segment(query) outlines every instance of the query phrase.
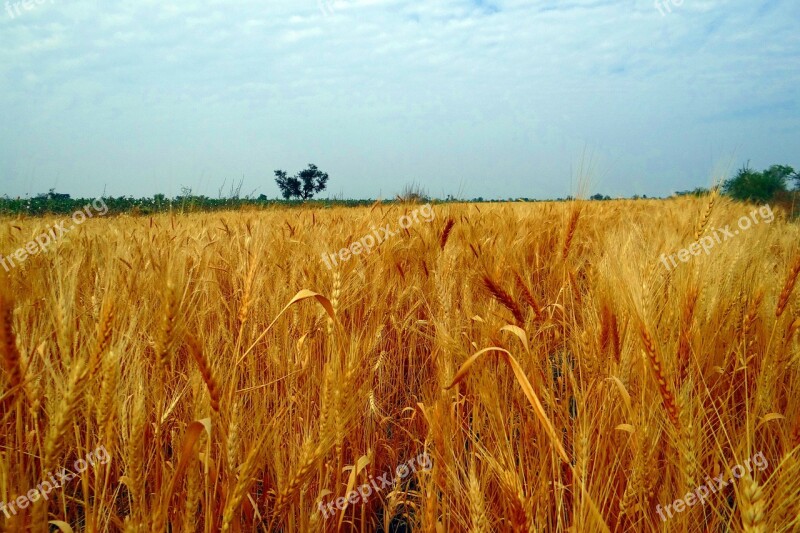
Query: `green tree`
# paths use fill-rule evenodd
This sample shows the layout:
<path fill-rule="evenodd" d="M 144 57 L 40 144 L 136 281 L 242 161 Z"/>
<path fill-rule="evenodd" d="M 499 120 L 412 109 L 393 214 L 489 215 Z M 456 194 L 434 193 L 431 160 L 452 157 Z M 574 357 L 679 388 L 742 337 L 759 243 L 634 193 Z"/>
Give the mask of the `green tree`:
<path fill-rule="evenodd" d="M 769 179 L 776 180 L 782 180 L 785 186 L 787 181 L 795 179 L 797 175 L 792 167 L 787 165 L 774 165 L 763 172 L 764 176 Z"/>
<path fill-rule="evenodd" d="M 702 187 L 698 187 L 693 190 L 689 191 L 678 191 L 674 194 L 677 196 L 690 196 L 703 197 L 709 194 L 710 190 Z"/>
<path fill-rule="evenodd" d="M 749 162 L 739 170 L 734 178 L 725 181 L 723 185 L 723 192 L 735 199 L 744 201 L 765 202 L 773 199 L 776 195 L 787 190 L 786 182 L 794 173 L 794 168 L 784 165 L 774 165 L 761 173 L 749 168 Z"/>
<path fill-rule="evenodd" d="M 281 170 L 275 170 L 276 182 L 284 199 L 288 200 L 293 197 L 300 197 L 300 181 L 295 177 L 288 177 L 286 172 Z"/>
<path fill-rule="evenodd" d="M 319 170 L 317 166 L 313 164 L 309 164 L 308 168 L 301 171 L 295 176 L 288 176 L 286 172 L 282 170 L 275 170 L 276 181 L 283 197 L 287 200 L 294 197 L 306 200 L 313 198 L 314 194 L 325 190 L 329 175 Z"/>

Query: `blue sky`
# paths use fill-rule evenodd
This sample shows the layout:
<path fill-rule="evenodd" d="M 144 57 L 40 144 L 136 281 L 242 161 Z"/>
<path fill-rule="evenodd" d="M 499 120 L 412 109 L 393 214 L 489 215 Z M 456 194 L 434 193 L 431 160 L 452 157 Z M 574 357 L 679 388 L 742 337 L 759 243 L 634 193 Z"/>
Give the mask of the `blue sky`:
<path fill-rule="evenodd" d="M 652 0 L 294 0 L 280 3 L 267 0 L 105 2 L 73 0 L 10 1 L 0 13 L 0 194 L 22 197 L 54 189 L 78 196 L 180 194 L 182 186 L 213 197 L 243 178 L 242 192 L 278 196 L 273 169 L 295 172 L 313 162 L 332 176 L 324 196 L 352 198 L 391 197 L 413 181 L 435 196 L 554 198 L 576 192 L 579 179 L 588 179 L 589 191 L 615 196 L 658 195 L 709 184 L 714 176 L 733 170 L 747 160 L 758 169 L 777 162 L 800 167 L 800 3 L 795 0 L 686 0 L 658 8 Z"/>

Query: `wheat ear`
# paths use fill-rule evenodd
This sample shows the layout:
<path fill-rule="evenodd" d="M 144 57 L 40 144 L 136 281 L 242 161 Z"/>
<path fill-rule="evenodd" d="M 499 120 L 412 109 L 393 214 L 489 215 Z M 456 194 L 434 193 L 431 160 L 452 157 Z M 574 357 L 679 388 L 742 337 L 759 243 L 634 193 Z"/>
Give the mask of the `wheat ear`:
<path fill-rule="evenodd" d="M 145 513 L 145 438 L 147 423 L 146 398 L 144 387 L 140 386 L 134 398 L 132 425 L 128 443 L 126 473 L 131 482 L 129 489 L 131 493 L 131 498 L 135 503 L 132 512 L 133 519 L 141 523 Z"/>
<path fill-rule="evenodd" d="M 542 312 L 541 307 L 534 297 L 520 274 L 515 270 L 512 271 L 515 278 L 516 284 L 522 294 L 523 298 L 528 304 L 534 312 L 536 319 L 539 320 L 542 318 Z"/>
<path fill-rule="evenodd" d="M 16 340 L 13 328 L 13 300 L 7 295 L 5 291 L 0 289 L 0 349 L 2 352 L 2 364 L 5 371 L 9 377 L 10 387 L 12 390 L 12 398 L 16 398 L 22 388 L 23 377 L 20 354 L 16 345 Z"/>
<path fill-rule="evenodd" d="M 70 322 L 70 315 L 67 302 L 62 298 L 57 307 L 58 331 L 58 343 L 61 354 L 64 361 L 68 366 L 71 361 L 72 357 L 72 351 L 74 336 L 74 330 Z"/>
<path fill-rule="evenodd" d="M 748 475 L 743 481 L 743 486 L 740 493 L 741 497 L 741 515 L 744 533 L 767 533 L 765 521 L 766 517 L 763 490 L 755 480 Z"/>
<path fill-rule="evenodd" d="M 239 328 L 239 338 L 242 335 L 245 322 L 246 322 L 252 302 L 252 287 L 255 274 L 258 264 L 257 258 L 253 258 L 251 266 L 247 274 L 245 281 L 241 306 L 238 314 Z"/>
<path fill-rule="evenodd" d="M 488 521 L 484 504 L 483 491 L 475 471 L 474 460 L 471 464 L 468 479 L 468 494 L 470 517 L 472 525 L 471 531 L 477 533 L 484 533 L 489 531 Z"/>
<path fill-rule="evenodd" d="M 712 190 L 709 199 L 704 212 L 696 227 L 694 235 L 694 239 L 696 242 L 700 238 L 707 228 L 716 199 L 717 195 L 717 190 L 716 188 Z"/>
<path fill-rule="evenodd" d="M 579 220 L 581 212 L 578 207 L 572 209 L 566 230 L 564 244 L 562 250 L 562 258 L 565 259 L 568 257 L 571 247 L 572 242 Z"/>
<path fill-rule="evenodd" d="M 450 234 L 455 222 L 452 218 L 448 218 L 440 238 L 440 250 L 444 250 L 449 238 Z"/>
<path fill-rule="evenodd" d="M 100 358 L 111 342 L 111 337 L 114 314 L 113 299 L 107 298 L 103 305 L 99 319 L 96 328 L 96 337 L 94 346 L 90 354 L 89 363 L 87 370 L 93 376 L 99 366 Z"/>
<path fill-rule="evenodd" d="M 220 406 L 220 391 L 216 377 L 211 363 L 204 353 L 200 343 L 192 334 L 187 334 L 185 340 L 190 354 L 198 366 L 204 381 L 209 392 L 212 409 L 219 414 Z"/>
<path fill-rule="evenodd" d="M 649 362 L 655 378 L 657 382 L 662 399 L 669 418 L 675 427 L 679 427 L 678 410 L 677 403 L 675 399 L 675 395 L 665 373 L 662 361 L 659 354 L 654 340 L 644 324 L 640 325 L 640 332 L 646 351 Z"/>
<path fill-rule="evenodd" d="M 792 292 L 799 274 L 800 274 L 800 254 L 798 254 L 789 272 L 783 288 L 780 294 L 776 311 L 776 317 L 780 317 L 783 313 L 787 305 Z"/>
<path fill-rule="evenodd" d="M 178 304 L 177 299 L 176 288 L 173 282 L 169 280 L 164 297 L 160 334 L 156 346 L 156 361 L 157 365 L 162 372 L 165 372 L 169 364 L 169 357 L 173 340 Z"/>
<path fill-rule="evenodd" d="M 524 323 L 524 318 L 521 309 L 515 300 L 487 275 L 483 277 L 483 284 L 490 294 L 500 303 L 510 311 L 511 311 L 515 319 L 520 325 Z"/>
<path fill-rule="evenodd" d="M 229 494 L 225 505 L 221 530 L 225 532 L 231 529 L 236 511 L 242 503 L 247 492 L 253 481 L 256 471 L 260 465 L 263 448 L 267 433 L 265 432 L 257 443 L 251 449 L 245 461 L 240 470 L 239 477 L 233 489 Z"/>
<path fill-rule="evenodd" d="M 678 366 L 678 380 L 679 384 L 683 384 L 687 377 L 690 358 L 690 340 L 694 314 L 698 295 L 698 291 L 695 286 L 691 286 L 688 291 L 686 299 L 684 303 L 682 319 L 679 335 L 679 343 L 677 356 Z"/>
<path fill-rule="evenodd" d="M 97 416 L 99 428 L 103 433 L 105 446 L 109 447 L 114 445 L 111 441 L 115 435 L 113 428 L 116 412 L 116 398 L 120 372 L 118 356 L 112 349 L 106 358 L 103 359 L 103 380 L 102 380 L 100 401 L 98 405 Z"/>
<path fill-rule="evenodd" d="M 73 366 L 65 393 L 57 407 L 52 424 L 46 436 L 44 461 L 45 471 L 53 470 L 56 465 L 56 459 L 65 447 L 65 441 L 70 427 L 77 413 L 80 401 L 88 381 L 85 377 L 85 364 L 84 360 L 78 360 Z"/>

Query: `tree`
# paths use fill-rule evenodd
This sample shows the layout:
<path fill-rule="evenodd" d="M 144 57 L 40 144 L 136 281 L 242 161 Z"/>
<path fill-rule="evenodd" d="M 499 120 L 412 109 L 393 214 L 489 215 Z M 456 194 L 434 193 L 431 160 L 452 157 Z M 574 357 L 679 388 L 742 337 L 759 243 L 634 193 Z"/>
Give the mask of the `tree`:
<path fill-rule="evenodd" d="M 711 192 L 708 188 L 698 187 L 693 190 L 689 191 L 679 191 L 675 192 L 675 196 L 690 196 L 703 197 L 707 195 Z"/>
<path fill-rule="evenodd" d="M 791 166 L 785 165 L 774 165 L 763 172 L 765 178 L 781 181 L 785 186 L 787 181 L 794 179 L 796 179 L 797 174 Z"/>
<path fill-rule="evenodd" d="M 300 181 L 295 177 L 288 177 L 286 172 L 281 170 L 275 170 L 276 182 L 277 183 L 283 197 L 287 200 L 295 196 L 300 197 Z"/>
<path fill-rule="evenodd" d="M 70 200 L 71 198 L 69 194 L 60 193 L 56 193 L 54 188 L 50 188 L 48 193 L 43 193 L 37 194 L 36 198 L 42 199 L 55 200 Z"/>
<path fill-rule="evenodd" d="M 313 164 L 309 164 L 308 168 L 291 177 L 283 170 L 275 170 L 276 182 L 284 199 L 288 200 L 294 196 L 303 200 L 307 200 L 312 198 L 317 193 L 325 190 L 329 175 L 319 170 L 317 166 Z"/>
<path fill-rule="evenodd" d="M 778 194 L 787 190 L 786 182 L 794 173 L 794 168 L 784 165 L 774 165 L 762 172 L 758 172 L 750 168 L 748 162 L 739 170 L 734 178 L 725 181 L 723 185 L 723 192 L 735 199 L 744 201 L 765 202 L 771 200 Z"/>

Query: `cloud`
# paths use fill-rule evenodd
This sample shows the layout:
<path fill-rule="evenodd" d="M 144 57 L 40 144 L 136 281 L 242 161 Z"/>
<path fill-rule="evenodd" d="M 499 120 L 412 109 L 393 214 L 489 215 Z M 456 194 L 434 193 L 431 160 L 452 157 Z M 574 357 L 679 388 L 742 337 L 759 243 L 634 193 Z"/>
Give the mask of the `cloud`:
<path fill-rule="evenodd" d="M 720 158 L 735 156 L 758 164 L 789 163 L 798 151 L 797 63 L 800 41 L 792 24 L 800 14 L 798 4 L 790 1 L 686 0 L 663 17 L 651 1 L 556 0 L 405 0 L 201 1 L 184 4 L 149 1 L 106 6 L 95 2 L 54 0 L 0 21 L 3 45 L 0 49 L 0 120 L 15 127 L 0 133 L 1 191 L 12 195 L 33 194 L 54 187 L 90 197 L 104 188 L 114 194 L 178 193 L 182 184 L 211 195 L 223 180 L 244 175 L 246 187 L 277 196 L 271 177 L 274 167 L 295 171 L 312 161 L 331 174 L 330 189 L 354 197 L 391 196 L 410 181 L 422 182 L 436 195 L 462 190 L 471 197 L 562 196 L 569 194 L 570 169 L 576 167 L 586 146 L 608 165 L 598 186 L 604 194 L 660 194 L 705 183 Z"/>

